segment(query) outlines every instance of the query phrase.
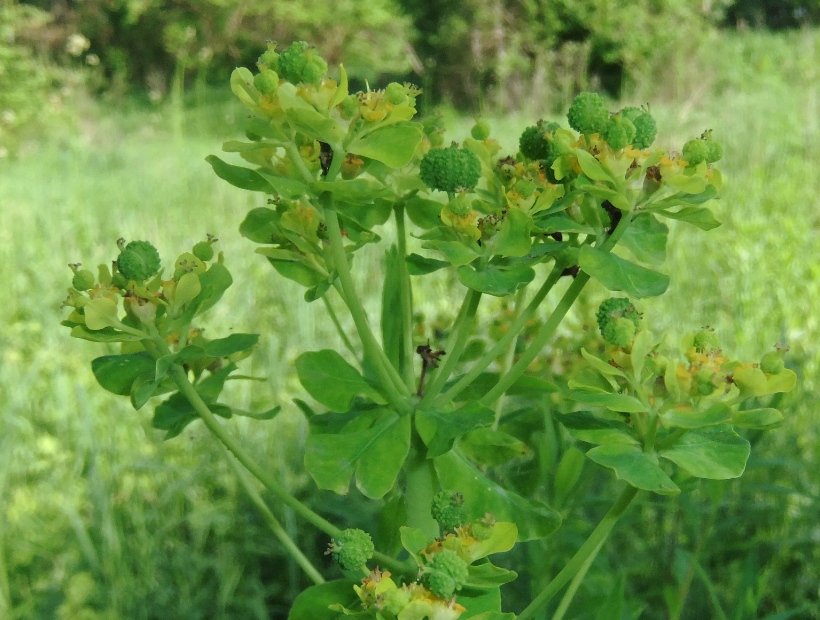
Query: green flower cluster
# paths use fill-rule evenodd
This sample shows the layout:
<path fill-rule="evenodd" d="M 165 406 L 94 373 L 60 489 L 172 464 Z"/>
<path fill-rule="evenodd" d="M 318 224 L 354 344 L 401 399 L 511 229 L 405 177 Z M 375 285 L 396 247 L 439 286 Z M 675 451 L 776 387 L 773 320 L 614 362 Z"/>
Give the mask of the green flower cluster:
<path fill-rule="evenodd" d="M 118 244 L 121 251 L 116 261 L 117 269 L 128 280 L 142 282 L 159 273 L 161 266 L 160 256 L 156 248 L 147 241 L 132 241 L 126 245 L 124 240 L 120 240 Z"/>
<path fill-rule="evenodd" d="M 458 554 L 453 551 L 445 549 L 435 554 L 427 565 L 423 566 L 422 584 L 435 595 L 447 599 L 452 598 L 457 590 L 461 589 L 469 577 L 468 565 Z"/>
<path fill-rule="evenodd" d="M 313 47 L 303 41 L 297 41 L 278 54 L 274 44 L 269 44 L 269 49 L 260 56 L 257 63 L 261 70 L 260 74 L 254 79 L 254 84 L 257 89 L 264 94 L 270 94 L 275 90 L 280 77 L 293 84 L 318 84 L 327 72 L 328 67 L 326 62 Z"/>
<path fill-rule="evenodd" d="M 332 540 L 327 551 L 343 570 L 356 570 L 365 566 L 374 553 L 375 547 L 369 534 L 359 529 L 345 529 L 339 537 Z"/>
<path fill-rule="evenodd" d="M 717 162 L 722 158 L 723 152 L 721 144 L 713 140 L 711 131 L 706 131 L 700 138 L 687 141 L 683 146 L 681 154 L 682 159 L 688 162 L 689 166 L 696 166 L 704 162 L 711 164 Z"/>
<path fill-rule="evenodd" d="M 618 347 L 626 348 L 631 345 L 640 323 L 640 315 L 635 307 L 627 297 L 613 297 L 602 302 L 596 315 L 598 325 L 602 335 L 607 342 Z"/>
<path fill-rule="evenodd" d="M 420 162 L 419 171 L 420 178 L 425 184 L 430 189 L 451 193 L 474 189 L 481 175 L 481 163 L 477 156 L 469 150 L 458 147 L 455 142 L 449 147 L 445 148 L 431 149 Z"/>
<path fill-rule="evenodd" d="M 462 525 L 464 520 L 463 507 L 463 496 L 459 493 L 454 493 L 443 491 L 436 494 L 433 500 L 431 508 L 431 515 L 436 521 L 443 532 L 453 531 Z"/>

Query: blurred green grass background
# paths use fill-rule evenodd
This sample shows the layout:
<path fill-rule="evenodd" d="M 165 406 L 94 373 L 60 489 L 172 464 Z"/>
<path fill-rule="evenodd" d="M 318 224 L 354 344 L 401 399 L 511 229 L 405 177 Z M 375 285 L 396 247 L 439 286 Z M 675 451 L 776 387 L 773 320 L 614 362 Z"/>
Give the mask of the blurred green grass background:
<path fill-rule="evenodd" d="M 247 447 L 299 496 L 344 523 L 350 508 L 332 495 L 316 492 L 299 466 L 305 426 L 290 399 L 301 394 L 290 365 L 300 351 L 341 345 L 320 305 L 304 303 L 300 287 L 277 276 L 236 232 L 245 213 L 265 200 L 224 184 L 214 176 L 203 158 L 243 131 L 244 113 L 230 98 L 227 83 L 221 91 L 202 91 L 179 105 L 159 106 L 136 100 L 88 105 L 74 132 L 0 164 L 0 279 L 6 292 L 0 311 L 0 597 L 0 618 L 140 619 L 145 618 L 280 618 L 305 581 L 269 533 L 217 448 L 197 424 L 168 444 L 150 425 L 150 406 L 135 414 L 126 401 L 102 391 L 95 383 L 88 362 L 101 353 L 98 345 L 69 339 L 60 304 L 70 280 L 69 261 L 94 265 L 114 258 L 117 238 L 153 240 L 163 255 L 172 256 L 210 233 L 216 234 L 236 282 L 204 324 L 214 336 L 232 330 L 262 332 L 261 345 L 245 366 L 248 374 L 268 376 L 266 383 L 231 384 L 228 400 L 250 410 L 281 403 L 285 411 L 272 423 L 239 420 L 230 423 Z M 819 389 L 820 301 L 820 32 L 805 30 L 786 34 L 724 33 L 713 39 L 652 108 L 665 144 L 676 145 L 710 127 L 724 145 L 727 186 L 716 214 L 724 225 L 709 233 L 674 225 L 667 264 L 673 285 L 665 295 L 640 306 L 655 331 L 716 327 L 728 349 L 741 358 L 756 359 L 779 341 L 790 344 L 789 364 L 800 374 L 799 392 L 783 401 L 787 424 L 757 442 L 745 489 L 731 483 L 721 506 L 732 515 L 733 531 L 766 549 L 748 589 L 744 563 L 729 564 L 710 586 L 739 619 L 796 608 L 806 618 L 818 616 L 820 480 L 816 407 Z M 280 510 L 283 522 L 317 563 L 324 566 L 324 540 Z M 514 150 L 520 131 L 538 117 L 518 115 L 488 119 L 505 147 Z M 442 295 L 452 284 L 442 280 L 417 294 L 427 312 L 448 311 Z M 380 270 L 381 250 L 370 250 L 359 278 L 362 289 Z M 452 139 L 465 136 L 473 120 L 448 112 L 455 124 Z M 721 557 L 719 527 L 702 563 Z M 644 103 L 654 89 L 634 89 L 624 103 Z M 749 503 L 776 508 L 764 520 Z M 586 317 L 576 314 L 569 325 L 581 325 Z M 664 617 L 660 610 L 648 610 L 646 618 Z M 374 317 L 379 299 L 367 300 Z"/>

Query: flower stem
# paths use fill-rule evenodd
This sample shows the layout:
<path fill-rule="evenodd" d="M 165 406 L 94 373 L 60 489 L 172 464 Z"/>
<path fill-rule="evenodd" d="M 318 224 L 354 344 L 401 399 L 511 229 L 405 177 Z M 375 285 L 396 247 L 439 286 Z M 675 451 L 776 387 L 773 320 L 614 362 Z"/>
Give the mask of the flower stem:
<path fill-rule="evenodd" d="M 436 404 L 443 404 L 451 401 L 464 389 L 473 382 L 475 378 L 507 350 L 510 345 L 517 337 L 528 321 L 560 278 L 562 269 L 556 266 L 552 270 L 545 281 L 527 306 L 516 318 L 505 335 L 481 358 L 473 365 L 469 371 L 446 392 L 436 399 Z"/>
<path fill-rule="evenodd" d="M 438 395 L 458 363 L 466 345 L 467 340 L 471 332 L 472 324 L 482 293 L 469 289 L 465 297 L 451 333 L 445 345 L 445 361 L 439 371 L 434 375 L 433 380 L 425 390 L 425 395 L 420 404 L 422 408 Z"/>
<path fill-rule="evenodd" d="M 294 512 L 319 529 L 332 537 L 340 534 L 341 530 L 313 511 L 289 493 L 278 481 L 273 478 L 256 462 L 249 455 L 235 438 L 226 432 L 189 380 L 187 375 L 181 366 L 174 364 L 170 370 L 171 377 L 179 389 L 180 393 L 186 398 L 207 427 L 251 474 L 255 477 L 270 491 L 294 510 Z"/>
<path fill-rule="evenodd" d="M 559 605 L 552 617 L 552 620 L 562 620 L 585 576 L 597 556 L 605 541 L 603 539 L 593 551 L 586 559 L 572 580 L 568 587 L 566 592 Z"/>
<path fill-rule="evenodd" d="M 234 470 L 239 480 L 250 499 L 260 512 L 271 530 L 280 542 L 291 555 L 295 561 L 315 584 L 320 584 L 326 581 L 288 534 L 269 508 L 257 490 L 249 479 L 246 472 L 229 453 L 225 455 Z M 227 451 L 224 445 L 223 450 Z"/>
<path fill-rule="evenodd" d="M 413 390 L 415 379 L 414 375 L 412 326 L 413 304 L 412 287 L 405 259 L 407 255 L 406 232 L 404 212 L 404 206 L 401 200 L 394 205 L 394 212 L 396 221 L 399 259 L 399 268 L 401 280 L 399 284 L 401 312 L 402 346 L 402 358 L 400 362 L 400 371 L 409 390 Z"/>
<path fill-rule="evenodd" d="M 625 489 L 617 500 L 576 553 L 565 566 L 550 582 L 534 600 L 517 616 L 515 620 L 530 620 L 578 573 L 582 570 L 584 565 L 590 556 L 596 553 L 606 539 L 619 519 L 624 513 L 638 492 L 637 488 L 629 486 Z"/>
<path fill-rule="evenodd" d="M 353 355 L 355 359 L 360 361 L 360 356 L 353 346 L 350 340 L 342 327 L 340 322 L 326 294 L 321 296 L 329 315 L 331 320 L 336 328 L 339 335 L 348 351 Z"/>
<path fill-rule="evenodd" d="M 330 242 L 330 247 L 335 268 L 339 277 L 346 301 L 364 349 L 365 357 L 370 359 L 373 363 L 383 389 L 391 404 L 401 412 L 406 412 L 408 406 L 403 401 L 410 393 L 407 387 L 380 347 L 370 328 L 366 314 L 354 286 L 342 240 L 338 218 L 332 204 L 332 197 L 325 193 L 331 200 L 330 204 L 325 205 L 324 211 Z"/>

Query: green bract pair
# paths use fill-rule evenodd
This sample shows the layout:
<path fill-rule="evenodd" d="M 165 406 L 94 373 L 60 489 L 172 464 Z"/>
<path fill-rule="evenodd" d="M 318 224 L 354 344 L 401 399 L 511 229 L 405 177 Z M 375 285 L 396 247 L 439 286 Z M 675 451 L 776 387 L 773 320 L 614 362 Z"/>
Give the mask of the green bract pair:
<path fill-rule="evenodd" d="M 564 609 L 618 519 L 640 490 L 668 496 L 684 492 L 698 479 L 721 480 L 742 476 L 751 449 L 744 430 L 774 428 L 782 414 L 758 399 L 792 389 L 796 375 L 782 361 L 783 347 L 752 363 L 730 360 L 711 329 L 696 331 L 678 342 L 652 332 L 632 301 L 662 295 L 670 284 L 664 269 L 670 219 L 707 231 L 720 225 L 712 211 L 723 181 L 716 164 L 723 151 L 710 132 L 684 144 L 680 154 L 655 148 L 656 122 L 646 108 L 628 107 L 612 112 L 597 93 L 579 93 L 569 110 L 567 126 L 542 120 L 522 131 L 517 153 L 504 153 L 485 120 L 478 120 L 466 139 L 446 146 L 440 117 L 415 122 L 418 88 L 397 82 L 351 94 L 343 66 L 330 78 L 319 52 L 302 41 L 280 50 L 271 44 L 254 71 L 239 67 L 231 76 L 231 89 L 251 113 L 244 140 L 226 142 L 222 148 L 245 162 L 241 165 L 207 157 L 216 174 L 238 188 L 260 194 L 265 201 L 248 212 L 238 229 L 280 275 L 301 285 L 306 303 L 322 301 L 345 349 L 303 352 L 295 361 L 296 374 L 309 399 L 294 401 L 305 418 L 304 468 L 318 488 L 346 495 L 353 483 L 363 497 L 378 503 L 381 535 L 371 539 L 372 523 L 344 531 L 296 497 L 248 452 L 219 417 L 272 418 L 281 408 L 253 414 L 220 401 L 224 385 L 251 350 L 259 336 L 244 333 L 208 340 L 195 322 L 218 301 L 233 281 L 210 236 L 170 262 L 145 241 L 122 242 L 119 255 L 95 275 L 75 264 L 66 324 L 74 337 L 120 345 L 120 352 L 95 359 L 91 368 L 104 389 L 129 397 L 137 410 L 156 397 L 153 425 L 173 438 L 198 419 L 275 498 L 332 540 L 328 550 L 344 574 L 322 574 L 312 552 L 299 549 L 253 486 L 239 477 L 276 536 L 313 583 L 294 600 L 289 620 L 332 620 L 349 616 L 381 620 L 531 620 L 570 582 Z M 573 559 L 517 614 L 503 610 L 501 590 L 517 573 L 490 563 L 488 556 L 559 533 L 563 517 L 571 516 L 585 458 L 614 472 L 625 488 Z M 567 313 L 591 281 L 598 291 L 618 293 L 601 304 L 596 317 L 601 334 L 553 375 L 543 357 Z M 388 238 L 381 275 L 380 314 L 368 313 L 352 271 L 359 268 L 358 250 Z M 463 299 L 444 317 L 420 317 L 414 301 L 432 273 L 441 271 Z M 507 312 L 494 317 L 489 332 L 477 328 L 488 314 L 488 297 L 503 298 Z M 348 311 L 354 329 L 346 331 L 336 309 Z"/>

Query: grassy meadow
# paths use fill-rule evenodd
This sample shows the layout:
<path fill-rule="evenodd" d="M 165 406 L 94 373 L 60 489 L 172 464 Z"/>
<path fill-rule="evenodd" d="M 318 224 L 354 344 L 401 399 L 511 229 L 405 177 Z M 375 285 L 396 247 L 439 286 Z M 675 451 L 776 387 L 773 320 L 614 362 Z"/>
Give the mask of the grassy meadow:
<path fill-rule="evenodd" d="M 93 266 L 116 257 L 116 238 L 152 240 L 163 255 L 175 255 L 213 232 L 236 282 L 205 322 L 209 335 L 260 331 L 261 343 L 244 368 L 264 382 L 234 382 L 226 398 L 241 408 L 257 410 L 281 403 L 284 411 L 272 423 L 243 419 L 229 423 L 249 449 L 299 496 L 342 523 L 349 509 L 339 497 L 317 492 L 299 466 L 306 427 L 290 399 L 301 395 L 291 363 L 302 350 L 342 346 L 320 303 L 304 303 L 300 287 L 278 276 L 236 231 L 245 213 L 265 200 L 219 181 L 203 158 L 243 132 L 244 112 L 231 99 L 227 83 L 222 93 L 199 92 L 181 107 L 138 100 L 85 105 L 72 130 L 12 160 L 0 160 L 0 282 L 6 292 L 0 308 L 0 620 L 15 619 L 285 618 L 288 602 L 307 583 L 244 494 L 223 454 L 197 423 L 168 444 L 150 424 L 151 406 L 134 413 L 126 399 L 101 391 L 90 372 L 90 359 L 102 354 L 100 345 L 69 339 L 60 305 L 70 281 L 69 261 Z M 667 266 L 673 285 L 665 295 L 640 306 L 655 331 L 715 326 L 727 348 L 740 358 L 757 359 L 779 341 L 790 345 L 789 364 L 800 374 L 800 390 L 782 401 L 787 424 L 756 442 L 747 477 L 722 489 L 714 532 L 701 542 L 700 564 L 712 578 L 699 577 L 681 618 L 717 617 L 715 599 L 728 619 L 761 618 L 796 609 L 794 618 L 820 618 L 817 602 L 820 579 L 820 492 L 817 405 L 820 392 L 820 137 L 820 32 L 806 31 L 779 36 L 751 32 L 718 37 L 684 67 L 658 67 L 658 82 L 635 91 L 625 103 L 651 102 L 661 134 L 671 147 L 711 127 L 724 146 L 727 186 L 716 214 L 724 225 L 708 234 L 680 224 L 671 233 Z M 283 510 L 275 511 L 317 564 L 330 567 L 322 553 L 327 541 Z M 453 315 L 445 293 L 457 284 L 441 279 L 417 294 L 427 315 Z M 514 150 L 520 131 L 539 116 L 518 114 L 491 122 L 504 146 Z M 361 288 L 377 276 L 381 247 L 369 250 Z M 455 140 L 466 134 L 473 120 L 456 117 Z M 642 618 L 664 618 L 663 610 L 649 606 Z M 638 582 L 645 569 L 630 561 Z M 375 317 L 379 299 L 367 300 Z M 577 314 L 569 324 L 582 325 L 585 317 Z"/>

